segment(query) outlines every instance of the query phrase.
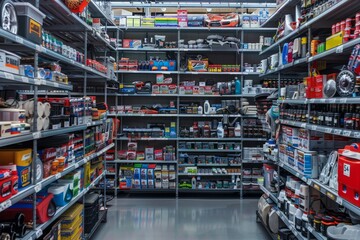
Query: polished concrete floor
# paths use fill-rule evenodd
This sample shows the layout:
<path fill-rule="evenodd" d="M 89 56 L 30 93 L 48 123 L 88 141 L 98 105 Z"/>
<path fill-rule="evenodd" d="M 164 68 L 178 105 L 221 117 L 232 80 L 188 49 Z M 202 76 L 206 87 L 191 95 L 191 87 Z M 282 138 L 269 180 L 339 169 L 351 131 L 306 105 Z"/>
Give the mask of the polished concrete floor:
<path fill-rule="evenodd" d="M 107 219 L 107 223 L 101 225 L 95 234 L 92 239 L 97 240 L 115 240 L 119 239 L 130 240 L 224 240 L 230 239 L 251 240 L 267 240 L 269 239 L 265 230 L 255 219 L 255 213 L 257 206 L 257 199 L 216 199 L 212 200 L 204 199 L 147 199 L 120 198 L 111 200 Z"/>

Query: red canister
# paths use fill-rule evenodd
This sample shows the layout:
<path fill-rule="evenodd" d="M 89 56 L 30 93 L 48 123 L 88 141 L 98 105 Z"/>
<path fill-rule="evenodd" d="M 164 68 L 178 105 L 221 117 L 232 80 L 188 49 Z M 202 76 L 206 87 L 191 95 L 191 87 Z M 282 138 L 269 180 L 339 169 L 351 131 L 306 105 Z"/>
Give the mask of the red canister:
<path fill-rule="evenodd" d="M 341 28 L 341 23 L 339 22 L 337 23 L 336 24 L 336 33 L 340 32 Z"/>
<path fill-rule="evenodd" d="M 352 26 L 353 19 L 351 18 L 347 18 L 346 21 L 346 28 L 351 28 Z"/>
<path fill-rule="evenodd" d="M 347 23 L 344 19 L 342 22 L 341 20 L 340 27 L 341 31 L 344 31 L 346 27 L 347 24 L 345 23 Z"/>
<path fill-rule="evenodd" d="M 333 24 L 332 27 L 332 35 L 336 34 L 336 24 Z"/>

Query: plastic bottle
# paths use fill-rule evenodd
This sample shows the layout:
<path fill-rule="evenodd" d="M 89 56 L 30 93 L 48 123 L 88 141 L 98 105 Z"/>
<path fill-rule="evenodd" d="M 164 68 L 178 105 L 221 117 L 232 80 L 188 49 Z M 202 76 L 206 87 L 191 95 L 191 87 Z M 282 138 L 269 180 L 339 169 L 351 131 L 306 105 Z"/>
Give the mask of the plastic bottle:
<path fill-rule="evenodd" d="M 302 230 L 302 218 L 303 212 L 299 209 L 297 209 L 295 215 L 295 229 L 299 232 L 303 231 Z"/>
<path fill-rule="evenodd" d="M 240 80 L 236 77 L 235 78 L 235 93 L 236 95 L 240 95 L 241 93 L 241 84 Z"/>
<path fill-rule="evenodd" d="M 241 135 L 241 127 L 239 122 L 236 122 L 236 127 L 235 125 L 234 133 L 235 137 L 240 137 Z"/>
<path fill-rule="evenodd" d="M 196 189 L 196 178 L 194 177 L 193 176 L 191 181 L 192 189 Z"/>
<path fill-rule="evenodd" d="M 220 138 L 224 138 L 224 130 L 222 122 L 220 122 L 218 123 L 217 132 L 217 137 Z"/>
<path fill-rule="evenodd" d="M 241 181 L 239 177 L 240 176 L 237 176 L 236 181 L 236 189 L 240 189 L 241 187 Z"/>
<path fill-rule="evenodd" d="M 210 114 L 210 108 L 211 108 L 210 104 L 208 100 L 207 99 L 204 103 L 204 109 L 203 107 L 204 114 Z"/>
<path fill-rule="evenodd" d="M 198 106 L 198 114 L 203 114 L 203 107 L 202 106 Z"/>

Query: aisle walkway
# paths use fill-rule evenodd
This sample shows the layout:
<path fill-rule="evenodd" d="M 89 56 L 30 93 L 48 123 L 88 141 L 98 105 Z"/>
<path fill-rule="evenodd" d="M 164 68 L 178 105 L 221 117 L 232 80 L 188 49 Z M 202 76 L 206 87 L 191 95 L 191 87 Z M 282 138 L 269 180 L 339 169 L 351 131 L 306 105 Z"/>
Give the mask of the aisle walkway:
<path fill-rule="evenodd" d="M 267 234 L 260 224 L 255 222 L 255 211 L 257 207 L 257 199 L 245 199 L 241 200 L 231 199 L 208 200 L 204 199 L 142 199 L 120 198 L 109 202 L 113 205 L 109 208 L 107 223 L 102 225 L 92 239 L 95 240 L 200 240 L 232 240 L 236 239 L 245 240 L 268 240 Z"/>

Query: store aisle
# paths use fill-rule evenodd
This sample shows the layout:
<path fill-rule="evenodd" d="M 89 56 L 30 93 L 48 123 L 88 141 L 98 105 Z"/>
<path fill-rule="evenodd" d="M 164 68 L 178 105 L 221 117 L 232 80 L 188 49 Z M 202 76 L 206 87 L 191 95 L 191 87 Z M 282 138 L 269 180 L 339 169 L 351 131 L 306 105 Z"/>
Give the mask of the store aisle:
<path fill-rule="evenodd" d="M 120 198 L 112 201 L 110 207 L 106 224 L 103 223 L 92 240 L 113 240 L 117 239 L 138 240 L 161 240 L 165 239 L 178 240 L 225 240 L 230 239 L 265 240 L 269 239 L 266 232 L 260 224 L 255 222 L 255 213 L 258 199 L 245 199 L 241 200 L 231 199 L 219 199 L 215 200 L 199 199 L 142 199 Z"/>

